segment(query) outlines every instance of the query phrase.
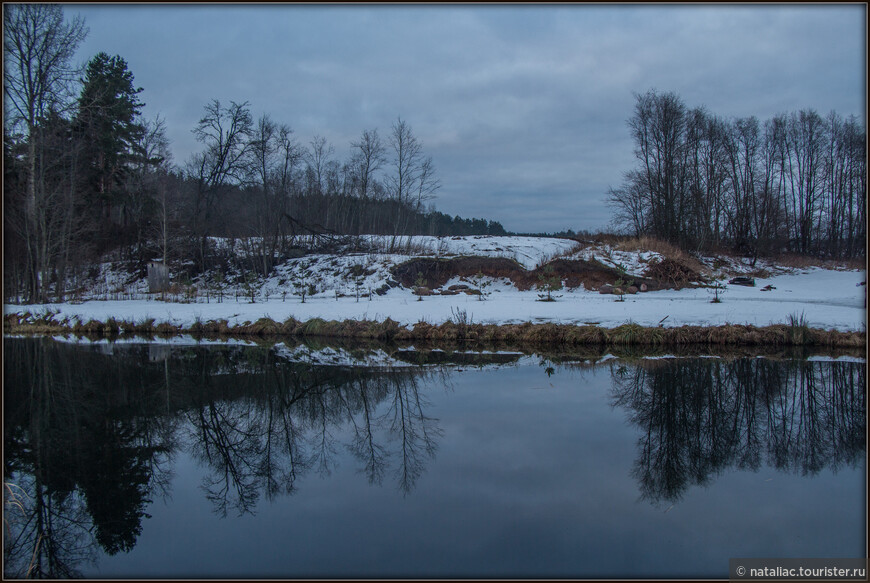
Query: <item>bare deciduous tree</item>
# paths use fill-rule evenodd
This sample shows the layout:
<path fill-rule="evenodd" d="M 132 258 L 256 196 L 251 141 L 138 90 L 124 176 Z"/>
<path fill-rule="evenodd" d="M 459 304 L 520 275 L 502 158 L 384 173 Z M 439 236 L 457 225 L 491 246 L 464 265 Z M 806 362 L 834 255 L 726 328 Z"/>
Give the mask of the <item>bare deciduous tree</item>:
<path fill-rule="evenodd" d="M 41 159 L 37 147 L 46 141 L 39 137 L 45 118 L 58 115 L 71 106 L 79 69 L 72 65 L 73 54 L 88 32 L 81 17 L 65 23 L 61 6 L 52 4 L 4 4 L 4 104 L 5 130 L 10 133 L 18 126 L 27 133 L 26 195 L 24 201 L 24 238 L 28 255 L 27 266 L 28 294 L 32 300 L 44 300 L 47 271 L 49 266 L 48 245 L 43 237 L 51 235 L 47 224 L 38 224 L 45 204 L 45 185 L 39 181 L 44 172 L 38 166 Z"/>
<path fill-rule="evenodd" d="M 247 101 L 241 103 L 231 102 L 228 107 L 222 107 L 219 100 L 214 100 L 205 106 L 205 114 L 193 130 L 194 137 L 205 146 L 205 150 L 193 156 L 188 164 L 188 172 L 197 185 L 192 221 L 194 235 L 199 239 L 200 264 L 205 264 L 206 231 L 212 227 L 211 222 L 216 201 L 227 187 L 243 183 L 249 170 L 248 153 L 253 122 Z"/>
<path fill-rule="evenodd" d="M 651 92 L 636 96 L 634 115 L 627 121 L 634 140 L 638 167 L 627 173 L 621 186 L 609 189 L 608 198 L 615 212 L 614 221 L 636 233 L 659 237 L 686 248 L 707 249 L 718 247 L 720 241 L 752 257 L 777 251 L 852 257 L 863 252 L 858 242 L 864 235 L 866 183 L 866 135 L 856 121 L 846 122 L 833 113 L 824 119 L 812 110 L 780 115 L 761 123 L 755 116 L 724 121 L 699 108 L 687 110 L 676 95 Z"/>

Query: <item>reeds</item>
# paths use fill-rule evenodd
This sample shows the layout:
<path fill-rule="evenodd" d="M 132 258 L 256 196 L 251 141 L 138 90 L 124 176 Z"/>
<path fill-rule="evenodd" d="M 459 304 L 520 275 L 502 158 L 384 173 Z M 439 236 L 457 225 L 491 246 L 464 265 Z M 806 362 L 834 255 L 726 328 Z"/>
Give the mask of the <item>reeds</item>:
<path fill-rule="evenodd" d="M 91 337 L 113 337 L 121 335 L 171 336 L 184 333 L 204 337 L 280 337 L 368 339 L 386 341 L 429 341 L 440 343 L 477 342 L 573 347 L 597 345 L 608 346 L 688 346 L 692 345 L 785 347 L 790 346 L 866 347 L 865 333 L 810 328 L 805 316 L 792 315 L 787 323 L 761 327 L 731 324 L 716 326 L 645 327 L 631 322 L 611 329 L 597 326 L 547 323 L 539 324 L 528 323 L 499 325 L 474 323 L 461 317 L 438 325 L 421 321 L 408 328 L 393 320 L 350 320 L 338 321 L 315 318 L 303 322 L 290 318 L 281 323 L 264 316 L 256 321 L 230 325 L 227 320 L 197 321 L 187 327 L 167 322 L 155 323 L 154 319 L 132 322 L 110 318 L 107 322 L 58 319 L 56 313 L 33 315 L 26 313 L 4 315 L 4 333 L 9 334 L 72 334 Z"/>

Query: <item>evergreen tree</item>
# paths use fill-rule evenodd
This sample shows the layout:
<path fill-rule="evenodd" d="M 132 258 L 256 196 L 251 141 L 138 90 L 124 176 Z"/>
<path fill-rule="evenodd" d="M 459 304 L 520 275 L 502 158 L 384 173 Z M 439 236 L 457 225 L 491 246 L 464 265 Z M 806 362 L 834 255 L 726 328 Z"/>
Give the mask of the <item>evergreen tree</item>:
<path fill-rule="evenodd" d="M 138 96 L 143 90 L 134 86 L 132 73 L 128 69 L 126 61 L 119 56 L 111 56 L 101 52 L 88 63 L 83 87 L 79 102 L 77 125 L 87 144 L 88 186 L 94 198 L 91 202 L 100 206 L 102 218 L 124 224 L 123 206 L 118 204 L 123 202 L 123 186 L 133 164 L 144 155 L 140 146 L 145 129 L 139 118 L 143 105 Z M 118 213 L 112 213 L 114 205 L 118 205 Z"/>

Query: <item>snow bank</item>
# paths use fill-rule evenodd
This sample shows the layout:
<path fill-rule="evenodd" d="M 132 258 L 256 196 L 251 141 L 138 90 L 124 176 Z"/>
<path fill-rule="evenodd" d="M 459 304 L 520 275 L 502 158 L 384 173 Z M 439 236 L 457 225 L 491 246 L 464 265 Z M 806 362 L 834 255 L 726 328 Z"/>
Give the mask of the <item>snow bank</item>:
<path fill-rule="evenodd" d="M 104 321 L 110 318 L 137 322 L 149 319 L 183 326 L 224 318 L 231 326 L 267 317 L 279 322 L 291 317 L 302 321 L 317 317 L 329 320 L 394 320 L 407 326 L 423 321 L 433 324 L 464 318 L 466 322 L 499 324 L 529 322 L 540 323 L 594 324 L 611 328 L 630 322 L 646 326 L 749 324 L 759 326 L 788 322 L 790 317 L 804 317 L 811 327 L 849 331 L 866 331 L 865 287 L 866 272 L 822 269 L 789 270 L 760 260 L 757 265 L 772 274 L 768 279 L 756 278 L 756 287 L 727 286 L 720 303 L 712 305 L 710 289 L 665 290 L 625 296 L 625 302 L 616 302 L 616 297 L 582 289 L 556 291 L 556 302 L 541 302 L 537 291 L 519 292 L 509 281 L 486 279 L 486 301 L 468 295 L 428 296 L 421 301 L 403 286 L 388 288 L 391 267 L 418 256 L 448 257 L 473 255 L 512 258 L 530 270 L 557 257 L 596 260 L 637 277 L 661 255 L 648 251 L 621 251 L 606 245 L 579 246 L 575 241 L 554 238 L 478 236 L 458 237 L 401 237 L 369 236 L 363 238 L 372 252 L 335 255 L 313 254 L 283 262 L 272 274 L 248 287 L 242 284 L 210 281 L 211 274 L 193 282 L 201 291 L 196 303 L 171 303 L 147 299 L 135 299 L 40 305 L 5 305 L 4 313 L 57 311 L 60 318 Z M 130 297 L 147 298 L 145 281 L 117 271 L 103 263 L 91 297 L 100 296 L 100 288 L 108 292 L 122 291 Z M 736 260 L 701 259 L 707 266 L 728 265 L 716 274 L 746 272 L 749 267 Z M 224 300 L 219 304 L 214 299 L 218 288 Z M 253 288 L 255 303 L 246 298 Z M 304 304 L 299 297 L 303 289 L 307 295 Z M 124 296 L 105 292 L 103 298 Z M 447 284 L 467 283 L 455 278 Z M 761 291 L 768 284 L 776 289 Z M 202 297 L 208 288 L 210 297 Z"/>

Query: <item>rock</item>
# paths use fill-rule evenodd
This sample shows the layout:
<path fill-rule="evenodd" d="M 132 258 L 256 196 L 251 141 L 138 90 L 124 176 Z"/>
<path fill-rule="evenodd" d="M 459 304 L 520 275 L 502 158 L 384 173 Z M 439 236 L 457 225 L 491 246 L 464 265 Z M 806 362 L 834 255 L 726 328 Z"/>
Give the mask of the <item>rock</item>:
<path fill-rule="evenodd" d="M 639 288 L 639 291 L 642 292 L 646 292 L 648 291 L 648 287 L 646 283 L 642 283 Z"/>
<path fill-rule="evenodd" d="M 614 293 L 614 289 L 613 285 L 605 284 L 601 286 L 600 285 L 599 290 L 598 290 L 600 294 L 610 294 Z"/>
<path fill-rule="evenodd" d="M 477 289 L 464 289 L 466 290 L 461 290 L 467 295 L 482 295 L 481 291 Z"/>
<path fill-rule="evenodd" d="M 463 284 L 456 284 L 448 287 L 448 290 L 453 291 L 465 290 L 470 289 L 470 286 Z"/>
<path fill-rule="evenodd" d="M 639 291 L 637 287 L 632 285 L 627 287 L 626 292 L 629 294 L 635 294 Z"/>
<path fill-rule="evenodd" d="M 447 290 L 440 290 L 439 295 L 458 295 L 460 292 L 460 290 L 455 290 L 449 289 Z"/>
<path fill-rule="evenodd" d="M 432 295 L 432 291 L 427 287 L 415 287 L 413 291 L 414 294 L 420 296 L 428 296 Z"/>

